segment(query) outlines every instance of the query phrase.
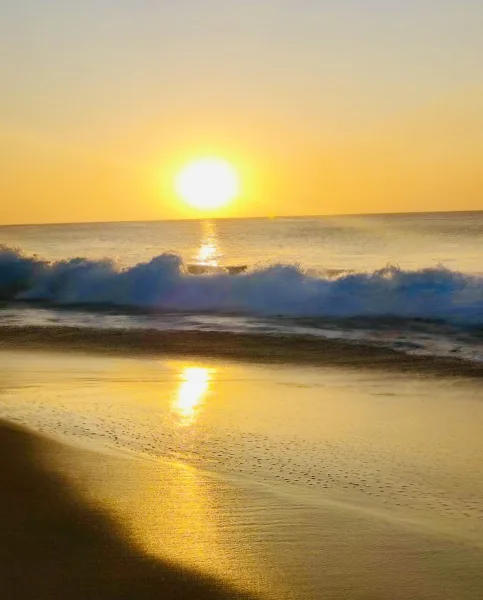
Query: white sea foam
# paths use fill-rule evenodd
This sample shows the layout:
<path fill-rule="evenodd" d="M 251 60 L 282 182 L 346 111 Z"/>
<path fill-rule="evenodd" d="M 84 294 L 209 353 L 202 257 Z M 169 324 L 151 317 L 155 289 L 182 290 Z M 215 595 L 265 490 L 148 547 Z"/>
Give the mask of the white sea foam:
<path fill-rule="evenodd" d="M 96 261 L 78 258 L 55 262 L 48 262 L 4 246 L 0 251 L 0 298 L 7 300 L 39 301 L 61 306 L 73 305 L 123 307 L 153 311 L 181 311 L 248 314 L 262 316 L 315 317 L 388 317 L 438 319 L 456 323 L 483 324 L 483 277 L 438 267 L 410 271 L 391 266 L 370 273 L 362 272 L 333 276 L 308 273 L 298 266 L 278 264 L 253 269 L 237 275 L 222 273 L 194 275 L 188 273 L 181 258 L 175 254 L 162 254 L 149 261 L 122 269 L 110 260 Z"/>

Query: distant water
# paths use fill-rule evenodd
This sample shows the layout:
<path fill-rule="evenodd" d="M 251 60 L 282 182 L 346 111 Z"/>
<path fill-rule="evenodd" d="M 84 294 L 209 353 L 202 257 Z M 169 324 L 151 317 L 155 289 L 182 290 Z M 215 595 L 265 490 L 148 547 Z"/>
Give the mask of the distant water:
<path fill-rule="evenodd" d="M 308 335 L 385 345 L 404 352 L 458 356 L 472 360 L 483 360 L 483 212 L 197 221 L 181 221 L 0 227 L 0 273 L 1 325 L 24 327 L 28 325 L 115 328 L 223 330 L 287 336 Z M 223 271 L 220 267 L 247 266 L 247 271 L 234 275 Z M 207 272 L 190 273 L 187 265 L 197 265 Z"/>

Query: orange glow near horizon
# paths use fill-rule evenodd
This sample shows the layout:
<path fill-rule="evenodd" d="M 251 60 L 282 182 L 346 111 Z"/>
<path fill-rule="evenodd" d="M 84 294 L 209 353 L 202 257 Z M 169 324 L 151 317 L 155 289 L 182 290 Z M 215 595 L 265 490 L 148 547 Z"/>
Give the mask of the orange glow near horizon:
<path fill-rule="evenodd" d="M 55 3 L 9 2 L 4 28 L 13 35 L 0 35 L 0 60 L 9 94 L 0 107 L 0 156 L 2 167 L 0 225 L 21 224 L 138 221 L 202 218 L 229 218 L 466 210 L 483 210 L 483 87 L 478 76 L 481 70 L 483 2 L 443 2 L 436 12 L 430 2 L 398 2 L 394 10 L 369 11 L 363 2 L 330 2 L 238 2 L 192 3 L 189 20 L 183 2 L 107 3 L 100 22 L 95 2 L 79 2 L 60 12 Z"/>

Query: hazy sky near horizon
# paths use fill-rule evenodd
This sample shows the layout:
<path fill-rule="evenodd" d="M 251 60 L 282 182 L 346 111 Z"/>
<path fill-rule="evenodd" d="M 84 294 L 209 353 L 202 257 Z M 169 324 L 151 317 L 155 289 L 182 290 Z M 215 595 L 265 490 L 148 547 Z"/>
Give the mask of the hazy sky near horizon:
<path fill-rule="evenodd" d="M 201 216 L 178 201 L 172 191 L 173 176 L 181 165 L 199 156 L 213 154 L 230 160 L 240 171 L 243 184 L 242 196 L 219 216 L 241 216 L 483 209 L 483 2 L 474 0 L 115 0 L 3 0 L 0 23 L 0 69 L 3 91 L 0 97 L 0 152 L 2 160 L 0 223 L 18 223 L 154 219 Z"/>

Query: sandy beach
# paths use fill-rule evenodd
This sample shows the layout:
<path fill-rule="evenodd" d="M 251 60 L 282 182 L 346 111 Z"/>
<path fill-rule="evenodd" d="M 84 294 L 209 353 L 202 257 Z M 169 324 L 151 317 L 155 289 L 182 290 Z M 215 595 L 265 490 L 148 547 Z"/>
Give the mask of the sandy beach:
<path fill-rule="evenodd" d="M 73 487 L 47 466 L 47 457 L 54 453 L 58 457 L 75 459 L 77 463 L 94 464 L 94 458 L 85 456 L 81 460 L 79 453 L 7 423 L 0 423 L 1 532 L 2 538 L 0 550 L 2 597 L 16 599 L 51 598 L 141 598 L 249 598 L 247 594 L 236 594 L 223 582 L 216 581 L 176 564 L 150 557 L 123 533 L 122 523 L 116 521 L 101 507 L 86 502 Z"/>
<path fill-rule="evenodd" d="M 483 393 L 475 380 L 437 380 L 430 377 L 401 376 L 396 383 L 392 374 L 336 368 L 280 368 L 223 361 L 95 356 L 87 354 L 3 350 L 1 354 L 0 415 L 29 429 L 18 429 L 4 423 L 1 431 L 3 508 L 2 577 L 11 591 L 8 598 L 76 597 L 83 598 L 231 598 L 233 588 L 250 597 L 282 599 L 475 599 L 483 588 L 480 565 L 483 557 L 482 455 Z"/>

